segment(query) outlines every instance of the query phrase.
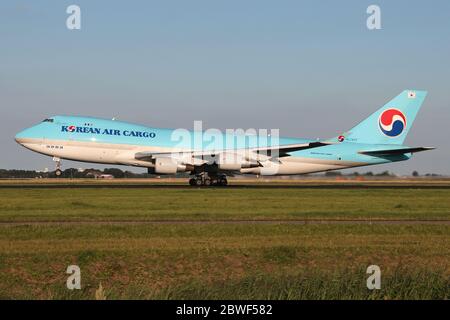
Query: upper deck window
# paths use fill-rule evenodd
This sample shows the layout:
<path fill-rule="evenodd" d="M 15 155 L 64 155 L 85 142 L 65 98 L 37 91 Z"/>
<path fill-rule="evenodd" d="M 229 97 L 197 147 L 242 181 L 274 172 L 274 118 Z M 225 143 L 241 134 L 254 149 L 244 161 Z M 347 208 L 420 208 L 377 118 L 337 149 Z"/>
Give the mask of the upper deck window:
<path fill-rule="evenodd" d="M 49 118 L 44 120 L 42 121 L 44 122 L 54 122 L 54 119 Z"/>

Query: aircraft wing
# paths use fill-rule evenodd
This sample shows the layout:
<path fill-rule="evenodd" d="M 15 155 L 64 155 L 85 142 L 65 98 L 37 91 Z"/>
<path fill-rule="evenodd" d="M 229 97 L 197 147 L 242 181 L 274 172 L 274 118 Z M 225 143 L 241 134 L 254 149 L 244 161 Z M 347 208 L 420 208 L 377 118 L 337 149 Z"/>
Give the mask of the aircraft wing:
<path fill-rule="evenodd" d="M 293 152 L 307 149 L 320 147 L 328 145 L 333 143 L 327 142 L 318 142 L 313 142 L 301 144 L 292 144 L 263 147 L 243 149 L 231 150 L 226 149 L 218 151 L 186 151 L 162 152 L 139 152 L 135 154 L 135 159 L 145 161 L 150 161 L 159 157 L 170 157 L 175 154 L 180 155 L 188 155 L 191 157 L 207 157 L 222 153 L 243 153 L 241 154 L 252 152 L 258 155 L 262 154 L 266 155 L 270 157 L 278 152 L 278 157 L 283 157 L 288 156 L 290 152 Z"/>
<path fill-rule="evenodd" d="M 307 149 L 320 147 L 328 145 L 333 143 L 323 142 L 322 142 L 316 141 L 318 142 L 313 142 L 302 144 L 294 144 L 274 146 L 257 148 L 253 149 L 252 150 L 257 153 L 264 153 L 268 155 L 275 153 L 273 152 L 278 152 L 278 157 L 288 156 L 290 152 L 293 152 Z"/>
<path fill-rule="evenodd" d="M 436 149 L 433 147 L 407 147 L 405 148 L 388 149 L 380 150 L 369 150 L 359 151 L 360 154 L 362 154 L 374 156 L 384 156 L 395 155 L 399 155 L 407 153 L 412 153 L 430 150 Z"/>

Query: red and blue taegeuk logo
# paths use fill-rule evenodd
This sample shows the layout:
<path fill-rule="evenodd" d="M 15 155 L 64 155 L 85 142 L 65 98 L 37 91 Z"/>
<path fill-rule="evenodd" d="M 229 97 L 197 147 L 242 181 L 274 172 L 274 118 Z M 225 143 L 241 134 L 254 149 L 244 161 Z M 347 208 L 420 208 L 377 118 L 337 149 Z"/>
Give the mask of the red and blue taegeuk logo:
<path fill-rule="evenodd" d="M 379 118 L 379 126 L 381 131 L 386 135 L 390 137 L 394 137 L 398 136 L 403 132 L 407 125 L 406 117 L 402 112 L 397 109 L 390 108 L 382 112 Z"/>

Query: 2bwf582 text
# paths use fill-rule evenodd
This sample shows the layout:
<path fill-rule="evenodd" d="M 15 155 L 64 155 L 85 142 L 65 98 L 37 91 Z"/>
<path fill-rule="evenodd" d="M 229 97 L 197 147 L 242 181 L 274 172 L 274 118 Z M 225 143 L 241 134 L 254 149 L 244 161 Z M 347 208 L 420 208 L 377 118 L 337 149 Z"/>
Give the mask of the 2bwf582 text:
<path fill-rule="evenodd" d="M 178 306 L 176 310 L 176 315 L 200 315 L 206 318 L 207 317 L 212 314 L 229 315 L 272 315 L 272 305 L 268 304 L 221 304 L 219 308 L 215 308 L 210 306 L 191 306 L 184 304 L 182 306 Z"/>

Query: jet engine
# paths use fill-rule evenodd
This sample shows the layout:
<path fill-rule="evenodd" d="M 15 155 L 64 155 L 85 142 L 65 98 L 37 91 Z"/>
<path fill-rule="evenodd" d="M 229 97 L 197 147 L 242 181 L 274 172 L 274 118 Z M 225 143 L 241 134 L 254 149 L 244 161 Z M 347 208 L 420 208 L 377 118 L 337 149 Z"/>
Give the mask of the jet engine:
<path fill-rule="evenodd" d="M 238 171 L 242 168 L 250 168 L 259 167 L 259 163 L 256 161 L 248 160 L 241 156 L 242 155 L 231 153 L 221 153 L 219 156 L 218 160 L 216 162 L 218 166 L 219 170 L 228 171 Z"/>
<path fill-rule="evenodd" d="M 186 166 L 178 163 L 176 160 L 169 157 L 160 157 L 162 158 L 157 158 L 155 159 L 154 168 L 154 173 L 159 174 L 174 174 L 178 172 L 182 172 L 186 171 Z"/>

